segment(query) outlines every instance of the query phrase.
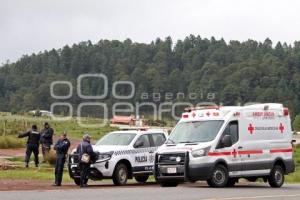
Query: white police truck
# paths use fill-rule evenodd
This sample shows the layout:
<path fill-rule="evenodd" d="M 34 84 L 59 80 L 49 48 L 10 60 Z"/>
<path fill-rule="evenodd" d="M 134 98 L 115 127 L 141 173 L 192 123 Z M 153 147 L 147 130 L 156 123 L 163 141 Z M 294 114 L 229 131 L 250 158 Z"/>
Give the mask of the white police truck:
<path fill-rule="evenodd" d="M 165 130 L 159 129 L 137 128 L 137 130 L 122 130 L 109 133 L 99 140 L 93 147 L 94 151 L 98 153 L 98 158 L 96 162 L 92 164 L 88 178 L 92 180 L 112 179 L 115 185 L 123 185 L 127 183 L 127 180 L 134 177 L 137 182 L 142 183 L 146 182 L 149 176 L 153 174 L 154 156 L 158 147 L 165 143 L 167 137 L 167 133 Z M 80 183 L 79 157 L 76 153 L 76 150 L 73 150 L 73 153 L 69 157 L 69 175 L 78 186 Z"/>
<path fill-rule="evenodd" d="M 205 107 L 191 108 L 182 114 L 182 118 L 178 123 L 171 133 L 166 143 L 158 149 L 155 158 L 154 174 L 157 181 L 163 186 L 176 186 L 180 183 L 186 181 L 194 182 L 200 180 L 206 180 L 209 185 L 213 187 L 218 187 L 233 186 L 241 178 L 245 178 L 251 181 L 255 181 L 260 178 L 269 183 L 271 187 L 281 187 L 284 182 L 284 175 L 294 172 L 291 123 L 288 109 L 281 104 L 269 103 L 245 106 Z"/>

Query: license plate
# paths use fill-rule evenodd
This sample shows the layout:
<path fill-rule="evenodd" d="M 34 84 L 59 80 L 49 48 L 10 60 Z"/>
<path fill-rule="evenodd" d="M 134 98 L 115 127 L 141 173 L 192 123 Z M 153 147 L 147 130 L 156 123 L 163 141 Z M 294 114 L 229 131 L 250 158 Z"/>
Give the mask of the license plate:
<path fill-rule="evenodd" d="M 167 172 L 168 174 L 172 174 L 177 173 L 177 168 L 167 168 Z"/>

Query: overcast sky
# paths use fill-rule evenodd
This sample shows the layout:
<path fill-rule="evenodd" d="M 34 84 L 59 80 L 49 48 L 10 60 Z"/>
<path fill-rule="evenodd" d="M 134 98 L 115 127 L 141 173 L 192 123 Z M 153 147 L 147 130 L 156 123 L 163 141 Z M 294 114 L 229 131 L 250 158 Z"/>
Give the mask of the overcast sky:
<path fill-rule="evenodd" d="M 0 64 L 8 60 L 15 61 L 23 55 L 54 48 L 59 48 L 65 45 L 90 40 L 94 43 L 102 39 L 117 39 L 122 40 L 129 38 L 137 42 L 144 42 L 148 43 L 158 37 L 164 38 L 170 35 L 174 40 L 182 39 L 190 34 L 200 35 L 202 37 L 209 37 L 214 36 L 219 40 L 222 36 L 226 41 L 233 40 L 245 41 L 250 38 L 261 41 L 268 37 L 275 42 L 280 41 L 292 43 L 296 40 L 300 40 L 300 0 L 294 0 L 81 0 L 0 0 Z"/>

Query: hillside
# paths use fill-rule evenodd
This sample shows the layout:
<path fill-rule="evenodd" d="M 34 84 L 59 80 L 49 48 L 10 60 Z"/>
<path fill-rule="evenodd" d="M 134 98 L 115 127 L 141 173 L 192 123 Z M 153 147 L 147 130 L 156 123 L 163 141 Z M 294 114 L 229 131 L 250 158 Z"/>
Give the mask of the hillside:
<path fill-rule="evenodd" d="M 135 96 L 129 102 L 142 102 L 147 100 L 142 98 L 143 93 L 161 93 L 161 99 L 154 99 L 157 103 L 165 101 L 165 93 L 170 92 L 174 94 L 181 92 L 186 93 L 184 97 L 177 99 L 175 94 L 171 101 L 189 101 L 193 103 L 209 100 L 227 105 L 250 102 L 281 102 L 290 108 L 293 116 L 300 112 L 300 42 L 295 42 L 294 46 L 278 43 L 273 45 L 271 40 L 267 39 L 262 43 L 250 40 L 244 42 L 234 41 L 227 43 L 223 40 L 207 39 L 191 35 L 185 39 L 173 42 L 170 36 L 164 40 L 158 39 L 150 44 L 134 43 L 130 40 L 120 41 L 115 41 L 102 40 L 95 44 L 88 41 L 54 50 L 46 51 L 36 54 L 24 56 L 15 63 L 7 64 L 0 68 L 0 111 L 10 111 L 17 112 L 35 109 L 49 109 L 49 104 L 55 100 L 50 97 L 50 82 L 57 80 L 69 80 L 75 84 L 78 76 L 84 73 L 104 73 L 108 78 L 110 91 L 114 80 L 130 80 L 135 83 L 136 91 Z M 82 91 L 88 94 L 97 94 L 102 88 L 101 84 L 87 83 Z M 82 101 L 74 94 L 71 99 L 66 100 L 76 106 Z M 110 105 L 116 101 L 109 92 L 109 96 L 104 100 Z M 215 93 L 214 99 L 207 99 L 207 93 Z M 192 93 L 196 95 L 191 98 L 187 95 Z M 76 87 L 73 92 L 76 94 Z"/>

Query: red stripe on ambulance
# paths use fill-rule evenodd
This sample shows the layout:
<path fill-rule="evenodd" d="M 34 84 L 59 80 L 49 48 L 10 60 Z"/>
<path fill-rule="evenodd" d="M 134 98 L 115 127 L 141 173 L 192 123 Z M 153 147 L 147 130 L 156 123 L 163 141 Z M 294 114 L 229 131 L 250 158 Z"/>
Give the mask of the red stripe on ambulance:
<path fill-rule="evenodd" d="M 270 153 L 286 153 L 293 152 L 293 149 L 292 148 L 289 148 L 285 149 L 272 149 L 271 148 Z"/>

